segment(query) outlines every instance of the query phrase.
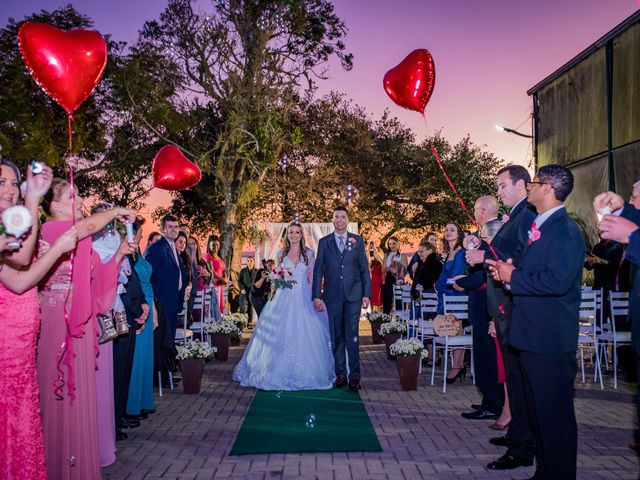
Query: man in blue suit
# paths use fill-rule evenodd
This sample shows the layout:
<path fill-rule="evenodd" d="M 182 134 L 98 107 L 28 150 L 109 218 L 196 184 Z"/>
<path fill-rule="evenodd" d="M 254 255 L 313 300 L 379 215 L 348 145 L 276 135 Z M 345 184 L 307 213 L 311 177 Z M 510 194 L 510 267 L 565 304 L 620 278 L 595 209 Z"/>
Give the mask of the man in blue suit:
<path fill-rule="evenodd" d="M 177 253 L 174 242 L 179 234 L 179 224 L 177 218 L 166 214 L 161 221 L 161 230 L 163 237 L 148 248 L 145 257 L 152 266 L 153 270 L 151 280 L 156 300 L 160 302 L 166 314 L 171 339 L 175 339 L 179 309 L 178 300 L 178 292 L 183 286 Z"/>
<path fill-rule="evenodd" d="M 612 192 L 607 192 L 597 196 L 594 201 L 594 209 L 599 213 L 605 207 L 614 213 L 604 216 L 598 226 L 602 238 L 612 240 L 626 245 L 625 257 L 636 269 L 640 264 L 640 211 L 631 204 L 625 203 L 622 197 Z M 632 334 L 632 345 L 636 356 L 637 366 L 636 370 L 638 375 L 636 396 L 637 416 L 640 420 L 640 277 L 636 274 L 632 287 L 629 300 L 629 318 L 631 322 Z M 629 446 L 640 454 L 640 434 L 636 430 L 636 438 Z"/>
<path fill-rule="evenodd" d="M 577 369 L 576 355 L 579 326 L 579 310 L 585 247 L 582 232 L 567 213 L 563 203 L 573 189 L 573 176 L 570 170 L 560 165 L 546 165 L 538 170 L 537 175 L 529 185 L 528 201 L 535 207 L 538 213 L 529 231 L 527 245 L 517 265 L 510 258 L 505 261 L 485 260 L 489 264 L 496 279 L 510 285 L 513 301 L 511 329 L 508 342 L 516 357 L 523 377 L 527 409 L 534 436 L 537 467 L 534 479 L 557 480 L 576 479 L 577 439 L 577 426 L 574 407 L 574 382 Z"/>
<path fill-rule="evenodd" d="M 368 308 L 371 293 L 370 275 L 364 241 L 360 236 L 347 232 L 348 220 L 348 213 L 345 207 L 337 207 L 334 211 L 332 220 L 335 231 L 320 239 L 314 267 L 312 293 L 314 308 L 319 311 L 327 310 L 335 365 L 336 379 L 333 388 L 339 388 L 347 384 L 347 369 L 346 356 L 348 356 L 349 373 L 348 378 L 349 388 L 353 391 L 360 390 L 359 335 L 359 321 L 361 308 Z"/>

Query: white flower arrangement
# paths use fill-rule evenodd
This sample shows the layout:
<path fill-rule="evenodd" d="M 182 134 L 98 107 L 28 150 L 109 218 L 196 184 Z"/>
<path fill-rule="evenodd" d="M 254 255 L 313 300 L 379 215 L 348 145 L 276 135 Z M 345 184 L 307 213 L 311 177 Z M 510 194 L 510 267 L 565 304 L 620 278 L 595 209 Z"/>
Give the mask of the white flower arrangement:
<path fill-rule="evenodd" d="M 226 320 L 231 321 L 238 326 L 240 330 L 244 329 L 248 323 L 248 316 L 246 313 L 242 313 L 236 312 L 237 313 L 223 314 L 222 316 L 222 320 Z"/>
<path fill-rule="evenodd" d="M 2 219 L 3 233 L 6 235 L 10 235 L 19 238 L 29 231 L 33 223 L 31 215 L 28 209 L 20 205 L 16 205 L 5 210 L 2 214 Z"/>
<path fill-rule="evenodd" d="M 398 333 L 402 333 L 406 332 L 407 328 L 403 323 L 393 321 L 391 322 L 383 323 L 380 328 L 379 333 L 382 337 L 387 334 Z"/>
<path fill-rule="evenodd" d="M 216 351 L 216 348 L 211 346 L 208 343 L 197 340 L 187 342 L 183 345 L 177 347 L 178 354 L 176 358 L 179 360 L 194 359 L 203 359 L 212 357 Z"/>
<path fill-rule="evenodd" d="M 237 325 L 233 321 L 229 320 L 222 320 L 220 321 L 209 322 L 205 324 L 204 329 L 207 334 L 214 335 L 225 335 L 231 337 L 239 337 L 241 332 Z"/>
<path fill-rule="evenodd" d="M 391 355 L 398 356 L 412 356 L 416 355 L 422 358 L 427 358 L 428 354 L 427 350 L 424 348 L 424 344 L 421 340 L 416 338 L 410 339 L 400 339 L 390 345 L 389 350 Z"/>
<path fill-rule="evenodd" d="M 387 314 L 380 312 L 368 312 L 364 315 L 370 322 L 381 321 L 379 322 L 386 323 L 391 322 L 391 316 Z"/>

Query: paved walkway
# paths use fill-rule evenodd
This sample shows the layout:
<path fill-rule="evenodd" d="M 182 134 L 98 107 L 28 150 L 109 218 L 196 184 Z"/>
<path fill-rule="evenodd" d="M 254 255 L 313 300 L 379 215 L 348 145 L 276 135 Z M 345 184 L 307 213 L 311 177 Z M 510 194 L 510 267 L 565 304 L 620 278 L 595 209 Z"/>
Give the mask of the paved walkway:
<path fill-rule="evenodd" d="M 427 371 L 423 372 L 417 392 L 400 392 L 395 363 L 386 359 L 383 346 L 370 344 L 368 322 L 361 324 L 362 343 L 361 356 L 364 389 L 361 394 L 384 451 L 377 453 L 280 454 L 232 457 L 228 454 L 253 396 L 253 390 L 240 387 L 231 381 L 231 370 L 242 354 L 243 347 L 232 348 L 229 363 L 211 362 L 206 365 L 203 389 L 200 395 L 184 395 L 180 386 L 157 400 L 157 413 L 144 422 L 141 427 L 129 431 L 129 439 L 118 443 L 117 463 L 103 470 L 106 479 L 205 479 L 222 478 L 245 479 L 408 479 L 432 478 L 443 479 L 525 479 L 533 475 L 533 467 L 504 472 L 487 471 L 483 466 L 502 454 L 505 449 L 488 444 L 488 440 L 495 432 L 487 428 L 490 422 L 465 420 L 459 415 L 479 400 L 479 395 L 469 379 L 448 387 L 446 394 L 442 393 L 441 383 L 429 387 Z M 634 386 L 620 381 L 618 390 L 613 390 L 612 379 L 605 377 L 605 390 L 576 382 L 576 409 L 579 426 L 578 479 L 638 479 L 638 460 L 627 446 L 632 437 Z"/>

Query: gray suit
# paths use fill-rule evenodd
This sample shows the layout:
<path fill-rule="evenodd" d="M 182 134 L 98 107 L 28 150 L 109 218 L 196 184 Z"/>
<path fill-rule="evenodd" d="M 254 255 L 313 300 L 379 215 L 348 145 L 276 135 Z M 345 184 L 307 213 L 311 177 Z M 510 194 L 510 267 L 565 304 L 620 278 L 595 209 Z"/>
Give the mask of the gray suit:
<path fill-rule="evenodd" d="M 348 355 L 349 367 L 349 380 L 360 380 L 358 328 L 362 298 L 371 296 L 370 275 L 364 241 L 360 236 L 348 233 L 345 247 L 342 253 L 337 247 L 334 232 L 320 239 L 314 267 L 312 293 L 313 298 L 321 298 L 326 305 L 335 364 L 336 376 L 347 376 L 346 354 Z"/>

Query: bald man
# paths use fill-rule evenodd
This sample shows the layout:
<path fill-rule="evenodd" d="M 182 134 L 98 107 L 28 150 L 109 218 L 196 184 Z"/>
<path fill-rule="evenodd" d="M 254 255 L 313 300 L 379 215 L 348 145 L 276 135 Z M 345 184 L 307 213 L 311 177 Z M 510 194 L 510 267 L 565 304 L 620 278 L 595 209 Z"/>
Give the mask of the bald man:
<path fill-rule="evenodd" d="M 498 200 L 492 196 L 487 195 L 478 198 L 474 205 L 474 218 L 480 227 L 489 221 L 498 217 L 499 205 Z"/>
<path fill-rule="evenodd" d="M 504 404 L 504 388 L 498 383 L 497 356 L 495 343 L 488 333 L 488 326 L 490 319 L 487 306 L 486 273 L 482 263 L 468 266 L 466 275 L 455 278 L 454 290 L 467 290 L 469 298 L 469 319 L 472 325 L 473 343 L 473 355 L 475 366 L 476 383 L 482 395 L 482 401 L 479 408 L 471 412 L 462 413 L 463 417 L 472 420 L 498 420 Z M 497 219 L 499 206 L 497 198 L 490 196 L 482 196 L 477 199 L 474 206 L 474 217 L 480 227 L 490 221 Z M 479 247 L 486 250 L 486 243 Z"/>

